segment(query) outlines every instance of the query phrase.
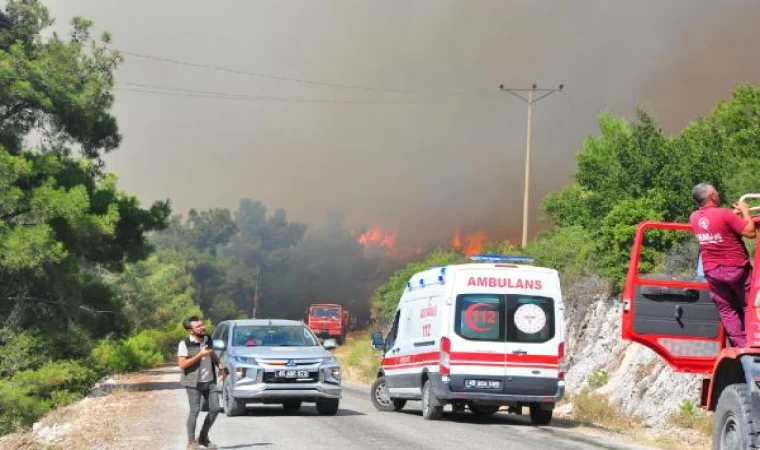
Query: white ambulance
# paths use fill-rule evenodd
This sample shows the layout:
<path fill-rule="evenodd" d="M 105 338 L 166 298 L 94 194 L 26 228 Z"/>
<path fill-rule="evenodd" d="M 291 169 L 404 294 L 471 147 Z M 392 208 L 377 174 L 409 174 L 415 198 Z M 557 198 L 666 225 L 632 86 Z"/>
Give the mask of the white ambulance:
<path fill-rule="evenodd" d="M 424 419 L 442 418 L 444 405 L 451 404 L 454 412 L 462 412 L 466 406 L 473 414 L 485 416 L 493 414 L 506 405 L 510 413 L 520 414 L 524 406 L 529 408 L 532 423 L 544 425 L 551 421 L 553 409 L 564 393 L 564 309 L 557 270 L 532 266 L 529 258 L 497 255 L 478 255 L 471 258 L 475 263 L 437 267 L 414 274 L 399 302 L 390 330 L 385 338 L 378 332 L 373 334 L 372 347 L 383 350 L 382 364 L 371 390 L 371 400 L 376 408 L 383 411 L 397 411 L 403 408 L 408 400 L 421 400 Z"/>

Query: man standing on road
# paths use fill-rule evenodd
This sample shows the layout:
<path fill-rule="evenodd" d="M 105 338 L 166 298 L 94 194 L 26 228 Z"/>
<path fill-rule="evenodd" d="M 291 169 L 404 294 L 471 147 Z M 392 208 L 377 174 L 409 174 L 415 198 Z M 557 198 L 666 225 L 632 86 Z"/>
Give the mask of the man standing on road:
<path fill-rule="evenodd" d="M 693 188 L 692 194 L 699 207 L 690 217 L 690 224 L 697 238 L 699 244 L 705 278 L 710 288 L 710 296 L 718 308 L 721 320 L 733 346 L 741 348 L 746 346 L 745 323 L 745 304 L 750 286 L 750 277 L 751 267 L 748 253 L 742 238 L 754 238 L 756 234 L 756 224 L 750 214 L 748 205 L 743 202 L 735 202 L 733 211 L 720 207 L 720 197 L 713 185 L 706 183 L 700 183 Z"/>
<path fill-rule="evenodd" d="M 212 349 L 202 320 L 196 315 L 183 320 L 183 327 L 188 331 L 189 335 L 179 343 L 177 355 L 178 366 L 182 369 L 181 384 L 186 388 L 189 404 L 189 414 L 187 420 L 188 450 L 199 450 L 199 445 L 208 449 L 219 449 L 216 445 L 210 442 L 208 434 L 219 412 L 219 404 L 216 383 L 217 379 L 215 365 L 220 367 L 220 378 L 224 380 L 225 374 L 219 363 L 218 359 Z M 195 433 L 197 418 L 201 409 L 202 401 L 208 405 L 208 412 L 196 442 Z"/>

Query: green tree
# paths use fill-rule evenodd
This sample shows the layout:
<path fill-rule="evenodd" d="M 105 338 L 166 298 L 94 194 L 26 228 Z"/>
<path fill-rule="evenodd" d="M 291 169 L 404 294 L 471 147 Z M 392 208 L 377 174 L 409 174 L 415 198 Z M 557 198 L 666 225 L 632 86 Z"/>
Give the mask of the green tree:
<path fill-rule="evenodd" d="M 392 320 L 397 306 L 402 294 L 407 287 L 408 282 L 415 273 L 429 269 L 432 266 L 443 266 L 451 264 L 466 262 L 465 257 L 459 254 L 439 249 L 437 249 L 426 256 L 424 260 L 416 262 L 412 262 L 395 272 L 386 283 L 377 288 L 372 296 L 372 302 L 374 318 L 380 321 L 388 322 Z"/>
<path fill-rule="evenodd" d="M 631 123 L 609 114 L 604 114 L 599 118 L 600 136 L 586 139 L 583 150 L 578 154 L 578 169 L 572 184 L 547 196 L 541 206 L 554 224 L 560 228 L 581 227 L 595 245 L 592 257 L 601 273 L 620 281 L 624 277 L 636 226 L 642 220 L 685 222 L 696 207 L 690 195 L 692 187 L 699 182 L 710 181 L 722 192 L 723 200 L 728 203 L 736 201 L 742 193 L 760 191 L 756 176 L 760 167 L 760 88 L 742 85 L 736 88 L 731 99 L 720 103 L 712 113 L 691 123 L 681 133 L 667 138 L 651 117 L 642 111 L 638 112 L 637 120 Z M 648 237 L 649 250 L 644 251 L 642 269 L 648 270 L 659 262 L 654 252 L 664 252 L 668 245 L 683 242 L 688 236 L 678 238 L 662 233 L 655 233 Z"/>
<path fill-rule="evenodd" d="M 118 53 L 110 49 L 107 33 L 98 40 L 90 38 L 90 21 L 75 18 L 70 38 L 65 40 L 56 35 L 45 39 L 38 33 L 53 22 L 47 11 L 40 3 L 11 0 L 0 14 L 0 172 L 0 295 L 4 300 L 0 305 L 0 317 L 7 327 L 47 327 L 60 330 L 62 325 L 84 328 L 94 335 L 126 330 L 121 305 L 100 277 L 103 271 L 122 269 L 125 263 L 143 259 L 152 251 L 144 233 L 165 227 L 169 211 L 168 202 L 158 202 L 148 209 L 141 208 L 136 198 L 117 189 L 115 176 L 103 171 L 102 154 L 116 148 L 120 140 L 115 120 L 109 111 L 112 104 L 113 72 L 120 60 Z M 43 137 L 42 144 L 36 149 L 23 148 L 22 143 L 32 131 Z"/>

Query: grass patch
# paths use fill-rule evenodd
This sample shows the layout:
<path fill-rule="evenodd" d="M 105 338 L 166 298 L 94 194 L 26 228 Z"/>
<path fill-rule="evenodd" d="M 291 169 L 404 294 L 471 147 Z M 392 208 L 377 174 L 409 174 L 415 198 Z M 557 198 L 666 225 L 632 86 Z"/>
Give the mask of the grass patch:
<path fill-rule="evenodd" d="M 613 405 L 609 401 L 605 396 L 584 390 L 572 398 L 572 402 L 574 406 L 574 419 L 578 422 L 588 425 L 601 425 L 609 428 L 615 431 L 620 431 L 634 424 L 634 420 L 624 415 Z"/>
<path fill-rule="evenodd" d="M 370 345 L 371 339 L 369 331 L 361 331 L 363 332 L 351 333 L 347 338 L 345 344 L 336 349 L 335 356 L 341 363 L 343 374 L 343 380 L 351 382 L 365 384 L 370 384 L 375 380 L 377 372 L 379 368 L 380 360 L 377 351 L 373 350 Z"/>
<path fill-rule="evenodd" d="M 596 369 L 589 375 L 587 380 L 589 388 L 593 390 L 601 387 L 607 384 L 609 380 L 609 377 L 606 371 L 600 369 Z"/>
<path fill-rule="evenodd" d="M 674 425 L 683 428 L 695 430 L 709 436 L 712 434 L 712 415 L 706 412 L 695 403 L 689 400 L 683 400 L 679 406 L 675 410 L 668 418 L 669 422 Z"/>

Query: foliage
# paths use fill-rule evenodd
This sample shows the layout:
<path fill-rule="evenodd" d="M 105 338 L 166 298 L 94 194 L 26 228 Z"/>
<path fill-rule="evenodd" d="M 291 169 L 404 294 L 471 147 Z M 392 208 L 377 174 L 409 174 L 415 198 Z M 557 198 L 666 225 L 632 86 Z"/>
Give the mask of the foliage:
<path fill-rule="evenodd" d="M 115 120 L 109 111 L 112 104 L 113 73 L 121 57 L 110 48 L 107 34 L 98 40 L 90 38 L 91 21 L 75 18 L 70 38 L 65 40 L 56 35 L 44 39 L 38 33 L 53 22 L 41 3 L 11 0 L 0 14 L 0 296 L 8 300 L 0 304 L 0 317 L 8 327 L 22 328 L 39 323 L 56 327 L 81 325 L 97 336 L 113 331 L 125 332 L 125 325 L 120 315 L 120 306 L 100 281 L 99 270 L 121 270 L 125 262 L 134 262 L 147 256 L 151 250 L 143 233 L 164 228 L 169 209 L 167 202 L 158 202 L 148 209 L 142 209 L 136 198 L 118 190 L 115 176 L 103 171 L 102 154 L 116 148 L 120 140 Z M 43 137 L 38 149 L 23 148 L 22 143 L 31 132 Z"/>
<path fill-rule="evenodd" d="M 589 375 L 587 380 L 589 388 L 593 390 L 606 385 L 609 380 L 609 377 L 606 371 L 600 369 L 596 369 Z"/>
<path fill-rule="evenodd" d="M 430 253 L 424 260 L 407 264 L 404 268 L 400 269 L 393 274 L 387 282 L 376 289 L 372 297 L 372 303 L 373 311 L 376 320 L 383 322 L 391 322 L 397 306 L 403 292 L 407 287 L 407 283 L 412 276 L 416 273 L 428 269 L 432 266 L 437 265 L 442 266 L 461 262 L 465 262 L 465 258 L 459 254 L 438 249 Z"/>
<path fill-rule="evenodd" d="M 684 399 L 673 412 L 669 415 L 668 420 L 671 424 L 682 428 L 693 429 L 698 431 L 707 436 L 712 435 L 712 425 L 713 421 L 711 415 L 705 411 L 694 402 L 688 399 Z"/>
<path fill-rule="evenodd" d="M 594 244 L 592 256 L 600 273 L 619 282 L 624 278 L 636 224 L 643 220 L 686 222 L 695 207 L 690 195 L 692 187 L 700 182 L 712 182 L 722 193 L 723 200 L 730 203 L 737 200 L 742 193 L 758 190 L 756 175 L 760 165 L 756 155 L 760 154 L 760 88 L 743 85 L 736 88 L 730 100 L 719 104 L 710 115 L 696 120 L 680 133 L 671 137 L 665 136 L 652 117 L 642 111 L 638 112 L 637 120 L 631 123 L 610 114 L 603 114 L 599 120 L 600 136 L 586 139 L 583 149 L 578 155 L 578 167 L 574 183 L 545 197 L 542 207 L 554 224 L 560 228 L 579 227 L 587 232 Z M 671 245 L 683 242 L 683 238 L 673 240 L 660 235 L 648 236 L 650 246 L 661 252 Z M 654 253 L 648 253 L 642 259 L 645 269 L 657 264 Z"/>
<path fill-rule="evenodd" d="M 51 409 L 69 404 L 84 395 L 92 384 L 97 380 L 99 373 L 84 363 L 73 361 L 63 360 L 44 364 L 40 368 L 24 370 L 7 379 L 0 379 L 0 435 L 17 428 L 30 425 Z"/>
<path fill-rule="evenodd" d="M 104 339 L 92 350 L 92 355 L 98 367 L 109 373 L 131 372 L 159 364 L 165 361 L 169 348 L 162 348 L 162 343 L 168 347 L 169 337 L 175 338 L 170 341 L 175 346 L 180 339 L 176 339 L 176 334 L 154 330 L 144 330 L 120 342 L 112 339 Z"/>
<path fill-rule="evenodd" d="M 631 418 L 624 415 L 613 405 L 609 402 L 608 398 L 600 394 L 594 393 L 587 390 L 584 390 L 579 393 L 570 399 L 573 405 L 573 418 L 580 423 L 590 425 L 603 425 L 611 428 L 615 430 L 620 430 L 631 426 L 633 422 Z"/>

